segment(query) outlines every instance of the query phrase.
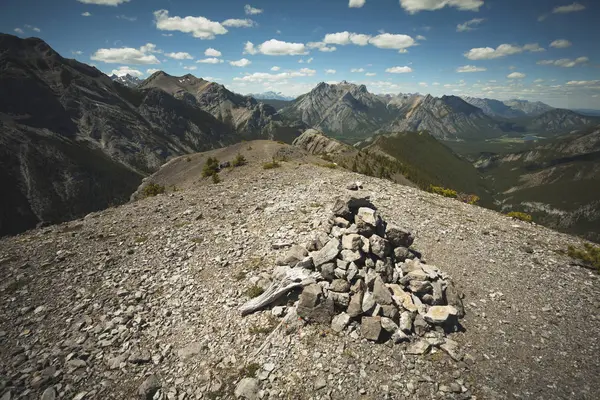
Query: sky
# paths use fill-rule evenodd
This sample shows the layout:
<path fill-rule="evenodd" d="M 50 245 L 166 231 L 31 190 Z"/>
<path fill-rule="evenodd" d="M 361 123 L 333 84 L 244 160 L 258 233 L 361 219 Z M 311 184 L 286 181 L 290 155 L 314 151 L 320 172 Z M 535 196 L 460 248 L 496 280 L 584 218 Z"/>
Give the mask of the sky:
<path fill-rule="evenodd" d="M 543 101 L 555 107 L 600 109 L 600 0 L 385 0 L 51 0 L 3 0 L 0 15 L 0 32 L 26 37 L 35 36 L 44 40 L 62 55 L 94 66 L 107 74 L 131 74 L 143 79 L 159 69 L 177 77 L 188 73 L 223 84 L 229 89 L 243 94 L 270 91 L 296 96 L 309 91 L 320 82 L 334 83 L 344 80 L 365 85 L 373 93 L 424 93 L 484 97 L 504 100 L 514 98 Z"/>

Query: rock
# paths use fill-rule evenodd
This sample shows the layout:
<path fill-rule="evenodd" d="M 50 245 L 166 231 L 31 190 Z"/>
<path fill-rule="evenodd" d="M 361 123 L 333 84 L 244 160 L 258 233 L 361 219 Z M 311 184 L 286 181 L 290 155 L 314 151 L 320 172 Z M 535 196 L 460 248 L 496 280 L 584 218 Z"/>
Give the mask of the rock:
<path fill-rule="evenodd" d="M 375 301 L 371 292 L 365 292 L 363 296 L 362 303 L 362 309 L 363 313 L 370 313 L 373 309 L 375 306 Z"/>
<path fill-rule="evenodd" d="M 417 335 L 422 336 L 429 330 L 429 326 L 428 324 L 420 314 L 417 314 L 414 319 L 413 323 L 413 327 L 414 331 Z"/>
<path fill-rule="evenodd" d="M 394 248 L 399 247 L 404 247 L 408 248 L 413 244 L 414 238 L 412 234 L 408 231 L 395 225 L 388 225 L 386 231 L 386 236 L 388 240 Z"/>
<path fill-rule="evenodd" d="M 342 280 L 346 281 L 347 273 L 347 271 L 343 269 L 339 268 L 335 268 L 334 273 L 335 277 Z"/>
<path fill-rule="evenodd" d="M 362 188 L 362 183 L 360 182 L 350 182 L 346 187 L 347 191 L 348 190 L 356 191 Z"/>
<path fill-rule="evenodd" d="M 133 351 L 128 359 L 129 362 L 135 364 L 140 364 L 147 363 L 151 361 L 151 356 L 149 352 L 145 350 L 135 350 L 137 351 Z"/>
<path fill-rule="evenodd" d="M 306 257 L 297 263 L 296 263 L 295 267 L 300 268 L 308 269 L 312 270 L 315 268 L 312 257 L 308 256 Z"/>
<path fill-rule="evenodd" d="M 463 303 L 460 295 L 458 291 L 454 285 L 452 281 L 448 281 L 444 293 L 445 303 L 454 307 L 457 311 L 457 317 L 461 318 L 465 316 L 465 311 Z"/>
<path fill-rule="evenodd" d="M 355 223 L 359 234 L 363 236 L 368 237 L 377 232 L 377 228 L 381 226 L 381 222 L 377 212 L 373 209 L 365 207 L 360 207 L 355 217 Z"/>
<path fill-rule="evenodd" d="M 299 262 L 303 260 L 308 255 L 308 251 L 302 246 L 295 244 L 290 247 L 290 248 L 287 252 L 283 260 L 284 265 L 295 266 Z"/>
<path fill-rule="evenodd" d="M 331 263 L 326 263 L 321 266 L 320 270 L 321 274 L 325 280 L 330 281 L 334 280 L 336 278 L 335 273 L 335 264 Z"/>
<path fill-rule="evenodd" d="M 315 390 L 319 390 L 323 389 L 327 386 L 327 382 L 326 381 L 322 376 L 318 376 L 316 380 L 315 379 L 315 384 L 314 386 Z"/>
<path fill-rule="evenodd" d="M 350 284 L 348 281 L 341 279 L 334 279 L 331 283 L 329 287 L 329 291 L 340 292 L 344 293 L 350 291 Z"/>
<path fill-rule="evenodd" d="M 54 388 L 55 387 L 49 387 L 42 393 L 41 400 L 55 400 L 56 398 L 56 392 Z"/>
<path fill-rule="evenodd" d="M 401 330 L 399 329 L 392 335 L 391 340 L 396 344 L 401 342 L 410 340 L 410 337 Z"/>
<path fill-rule="evenodd" d="M 440 325 L 446 323 L 450 317 L 456 316 L 458 312 L 456 308 L 452 306 L 432 306 L 423 317 L 428 322 L 432 324 L 436 324 Z"/>
<path fill-rule="evenodd" d="M 185 360 L 189 359 L 193 357 L 201 352 L 203 348 L 203 343 L 198 342 L 194 342 L 189 344 L 185 347 L 178 350 L 177 353 L 180 359 Z"/>
<path fill-rule="evenodd" d="M 348 315 L 353 318 L 360 316 L 363 312 L 363 306 L 362 308 L 364 292 L 362 291 L 358 291 L 351 296 L 349 304 L 347 310 Z"/>
<path fill-rule="evenodd" d="M 382 259 L 386 257 L 391 254 L 391 250 L 390 243 L 385 239 L 375 234 L 369 238 L 370 247 L 373 254 Z"/>
<path fill-rule="evenodd" d="M 363 257 L 363 256 L 360 251 L 344 250 L 341 251 L 341 256 L 343 260 L 349 263 L 352 262 L 359 262 Z"/>
<path fill-rule="evenodd" d="M 138 394 L 140 398 L 147 400 L 152 400 L 154 395 L 161 387 L 161 383 L 155 375 L 151 375 L 138 387 Z"/>
<path fill-rule="evenodd" d="M 428 293 L 432 292 L 433 289 L 431 284 L 429 281 L 411 280 L 410 282 L 409 289 L 412 293 L 416 293 L 421 294 Z"/>
<path fill-rule="evenodd" d="M 327 242 L 323 248 L 318 251 L 311 253 L 313 260 L 314 265 L 318 268 L 322 265 L 335 259 L 339 253 L 341 247 L 340 240 L 333 238 Z"/>
<path fill-rule="evenodd" d="M 394 284 L 388 284 L 386 285 L 392 292 L 392 297 L 395 304 L 411 312 L 417 312 L 418 310 L 417 306 L 414 303 L 411 295 L 403 290 L 400 285 Z"/>
<path fill-rule="evenodd" d="M 409 283 L 414 280 L 422 281 L 426 281 L 428 278 L 427 274 L 422 270 L 419 268 L 420 269 L 415 269 L 408 272 L 405 276 L 401 278 L 400 283 L 400 284 L 405 285 Z"/>
<path fill-rule="evenodd" d="M 234 394 L 236 398 L 241 398 L 250 400 L 254 400 L 258 398 L 258 394 L 259 390 L 258 381 L 253 378 L 246 377 L 241 380 L 237 385 L 235 389 Z"/>
<path fill-rule="evenodd" d="M 10 390 L 7 390 L 0 398 L 0 400 L 11 400 L 12 398 L 12 394 Z"/>
<path fill-rule="evenodd" d="M 387 283 L 393 282 L 394 272 L 393 262 L 390 257 L 386 257 L 384 260 L 378 259 L 375 264 L 375 272 L 380 275 L 383 281 Z"/>
<path fill-rule="evenodd" d="M 393 301 L 391 292 L 385 285 L 381 277 L 377 276 L 374 282 L 373 289 L 373 298 L 376 303 L 382 305 L 391 305 Z"/>
<path fill-rule="evenodd" d="M 334 305 L 339 309 L 344 309 L 344 310 L 349 306 L 350 300 L 350 294 L 348 293 L 341 293 L 337 292 L 329 291 L 329 296 L 333 301 Z"/>
<path fill-rule="evenodd" d="M 332 319 L 331 328 L 336 332 L 342 332 L 350 322 L 350 315 L 345 313 L 342 313 L 337 315 Z"/>
<path fill-rule="evenodd" d="M 412 333 L 413 322 L 412 313 L 408 312 L 409 311 L 405 311 L 400 314 L 400 320 L 399 327 L 404 333 L 408 334 Z"/>
<path fill-rule="evenodd" d="M 359 269 L 357 265 L 353 262 L 351 263 L 350 263 L 348 268 L 347 271 L 347 279 L 350 283 L 356 277 L 359 271 Z"/>
<path fill-rule="evenodd" d="M 431 344 L 426 340 L 422 339 L 410 345 L 407 349 L 407 353 L 409 354 L 418 355 L 422 355 L 428 352 L 431 347 Z"/>
<path fill-rule="evenodd" d="M 345 261 L 338 259 L 337 258 L 336 263 L 337 268 L 345 270 L 347 270 L 349 263 Z"/>
<path fill-rule="evenodd" d="M 342 238 L 342 245 L 343 249 L 355 251 L 360 250 L 363 245 L 363 241 L 361 236 L 357 234 L 347 234 L 349 235 L 344 235 Z"/>
<path fill-rule="evenodd" d="M 443 294 L 442 283 L 438 280 L 431 282 L 432 287 L 433 291 L 432 296 L 432 304 L 435 305 L 440 305 L 444 303 Z"/>
<path fill-rule="evenodd" d="M 395 305 L 391 304 L 393 305 L 382 305 L 381 307 L 383 316 L 387 317 L 395 321 L 397 321 L 400 313 L 399 313 L 398 309 Z"/>
<path fill-rule="evenodd" d="M 396 262 L 402 262 L 409 258 L 411 253 L 410 253 L 409 249 L 405 247 L 400 246 L 395 248 L 394 249 L 394 255 Z"/>
<path fill-rule="evenodd" d="M 342 228 L 347 228 L 350 226 L 350 222 L 346 219 L 341 217 L 335 217 L 334 220 L 334 225 L 339 227 Z"/>
<path fill-rule="evenodd" d="M 385 330 L 390 333 L 394 333 L 398 329 L 398 325 L 391 319 L 386 317 L 381 317 L 381 327 Z"/>
<path fill-rule="evenodd" d="M 368 340 L 375 341 L 379 340 L 380 335 L 381 331 L 381 317 L 362 317 L 361 322 L 361 332 L 362 336 Z"/>
<path fill-rule="evenodd" d="M 125 354 L 118 355 L 120 356 L 110 358 L 107 362 L 108 366 L 110 370 L 120 369 L 123 363 L 124 365 L 127 358 Z"/>
<path fill-rule="evenodd" d="M 446 339 L 444 344 L 443 344 L 439 347 L 446 352 L 453 360 L 457 361 L 461 361 L 464 356 L 463 356 L 462 352 L 460 352 L 458 343 L 450 339 Z"/>
<path fill-rule="evenodd" d="M 310 284 L 304 288 L 300 296 L 297 311 L 298 316 L 306 320 L 312 321 L 326 325 L 329 325 L 334 314 L 334 303 L 332 297 L 325 298 L 320 285 L 316 284 Z"/>
<path fill-rule="evenodd" d="M 276 306 L 272 308 L 271 313 L 273 316 L 278 317 L 283 317 L 285 314 L 285 307 L 281 306 Z"/>

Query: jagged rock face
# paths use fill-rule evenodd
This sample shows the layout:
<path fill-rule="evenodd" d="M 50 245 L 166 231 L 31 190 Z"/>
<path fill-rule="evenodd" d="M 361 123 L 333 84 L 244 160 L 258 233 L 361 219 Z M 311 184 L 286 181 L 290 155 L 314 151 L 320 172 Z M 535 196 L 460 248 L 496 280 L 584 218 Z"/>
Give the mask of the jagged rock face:
<path fill-rule="evenodd" d="M 513 100 L 504 101 L 504 104 L 510 107 L 515 110 L 519 110 L 523 112 L 529 116 L 536 116 L 552 110 L 554 108 L 542 102 L 531 102 L 524 100 L 511 99 Z"/>
<path fill-rule="evenodd" d="M 322 133 L 314 129 L 307 129 L 304 133 L 294 140 L 293 145 L 307 150 L 309 153 L 318 155 L 336 153 L 347 150 L 351 147 L 334 139 L 329 138 Z"/>
<path fill-rule="evenodd" d="M 484 114 L 482 110 L 467 103 L 458 97 L 454 96 L 445 96 L 438 98 L 427 95 L 419 101 L 415 101 L 408 112 L 391 123 L 389 129 L 394 132 L 413 131 L 429 131 L 436 139 L 451 140 L 469 138 L 480 138 L 484 134 L 490 136 L 500 132 L 496 122 Z"/>
<path fill-rule="evenodd" d="M 587 125 L 591 125 L 600 121 L 600 118 L 594 117 L 588 117 L 569 110 L 559 109 L 555 109 L 543 113 L 532 120 L 528 125 L 529 129 L 533 132 L 537 130 L 552 134 L 558 134 L 567 132 L 571 130 L 579 129 Z"/>
<path fill-rule="evenodd" d="M 462 99 L 466 102 L 474 106 L 479 108 L 487 115 L 492 117 L 513 118 L 521 117 L 528 115 L 525 111 L 518 109 L 513 108 L 507 105 L 503 102 L 498 100 L 483 98 L 479 98 L 467 96 L 463 96 Z"/>
<path fill-rule="evenodd" d="M 274 108 L 263 103 L 258 102 L 252 97 L 239 95 L 228 90 L 222 85 L 199 78 L 190 74 L 180 77 L 175 77 L 160 71 L 151 76 L 141 84 L 139 88 L 159 88 L 174 96 L 197 106 L 233 128 L 239 133 L 255 135 L 261 135 L 266 127 L 279 119 Z"/>
<path fill-rule="evenodd" d="M 40 39 L 22 39 L 9 35 L 0 35 L 0 129 L 2 176 L 3 187 L 10 195 L 4 199 L 0 224 L 0 234 L 17 232 L 34 226 L 38 221 L 59 221 L 79 216 L 87 212 L 126 200 L 144 175 L 155 170 L 170 156 L 209 149 L 238 140 L 227 127 L 208 113 L 159 91 L 137 91 L 116 83 L 96 69 L 76 61 L 63 58 Z"/>
<path fill-rule="evenodd" d="M 132 88 L 138 87 L 141 84 L 142 80 L 129 74 L 127 74 L 123 76 L 118 76 L 114 74 L 109 77 L 114 81 L 120 83 L 125 86 Z"/>
<path fill-rule="evenodd" d="M 387 109 L 385 100 L 376 95 L 369 93 L 364 85 L 356 85 L 344 82 L 332 85 L 321 83 L 310 92 L 300 97 L 290 106 L 283 109 L 280 113 L 287 119 L 299 119 L 311 127 L 321 130 L 326 133 L 339 133 L 369 136 L 380 127 L 391 119 L 390 111 Z"/>

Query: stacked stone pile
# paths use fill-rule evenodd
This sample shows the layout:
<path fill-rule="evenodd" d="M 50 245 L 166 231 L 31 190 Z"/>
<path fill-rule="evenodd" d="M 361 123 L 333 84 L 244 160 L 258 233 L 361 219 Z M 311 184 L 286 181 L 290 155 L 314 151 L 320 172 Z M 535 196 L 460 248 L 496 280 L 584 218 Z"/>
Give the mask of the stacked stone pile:
<path fill-rule="evenodd" d="M 413 235 L 405 229 L 385 222 L 371 202 L 366 198 L 337 199 L 333 207 L 332 218 L 317 225 L 313 238 L 305 246 L 293 245 L 282 259 L 278 260 L 278 264 L 317 270 L 322 278 L 305 285 L 301 293 L 297 309 L 297 314 L 305 320 L 330 325 L 335 332 L 346 332 L 357 338 L 361 336 L 372 341 L 392 340 L 396 342 L 424 337 L 411 348 L 416 353 L 424 353 L 432 346 L 451 347 L 455 343 L 445 339 L 445 334 L 459 328 L 458 319 L 465 315 L 460 296 L 448 276 L 436 267 L 422 262 L 419 253 L 410 248 L 414 240 Z"/>

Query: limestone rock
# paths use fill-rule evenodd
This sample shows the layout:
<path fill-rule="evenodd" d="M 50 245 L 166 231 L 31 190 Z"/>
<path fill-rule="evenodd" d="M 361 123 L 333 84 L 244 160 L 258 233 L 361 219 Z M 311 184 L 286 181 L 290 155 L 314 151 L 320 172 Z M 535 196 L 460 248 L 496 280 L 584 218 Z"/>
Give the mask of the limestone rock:
<path fill-rule="evenodd" d="M 364 292 L 361 290 L 351 295 L 350 302 L 348 306 L 347 311 L 348 315 L 353 318 L 360 316 L 363 312 L 363 300 Z"/>
<path fill-rule="evenodd" d="M 381 317 L 362 317 L 361 322 L 361 332 L 362 336 L 368 340 L 375 341 L 379 340 L 382 328 L 381 323 Z"/>
<path fill-rule="evenodd" d="M 408 231 L 395 225 L 388 225 L 386 228 L 386 232 L 387 238 L 394 248 L 399 247 L 404 247 L 408 248 L 413 244 L 414 240 L 414 236 Z"/>
<path fill-rule="evenodd" d="M 161 383 L 155 375 L 151 375 L 145 379 L 143 383 L 139 386 L 138 390 L 138 394 L 141 399 L 148 400 L 152 400 L 154 395 L 161 387 Z"/>
<path fill-rule="evenodd" d="M 327 325 L 329 324 L 334 314 L 334 305 L 332 297 L 325 298 L 321 286 L 317 284 L 312 284 L 305 287 L 300 296 L 297 311 L 298 316 L 304 319 Z"/>
<path fill-rule="evenodd" d="M 362 238 L 360 235 L 356 234 L 347 234 L 349 235 L 344 235 L 342 238 L 342 245 L 343 249 L 355 251 L 359 250 L 362 247 L 363 243 Z"/>
<path fill-rule="evenodd" d="M 424 316 L 425 321 L 434 324 L 443 324 L 447 322 L 450 317 L 457 316 L 458 312 L 456 308 L 452 306 L 431 306 L 427 312 Z"/>
<path fill-rule="evenodd" d="M 323 248 L 316 252 L 311 253 L 312 259 L 313 257 L 313 262 L 316 267 L 320 267 L 322 265 L 335 259 L 339 253 L 341 246 L 340 241 L 335 238 L 328 241 Z"/>
<path fill-rule="evenodd" d="M 385 258 L 387 256 L 391 253 L 391 249 L 390 244 L 387 240 L 375 234 L 369 238 L 370 247 L 372 253 L 381 259 Z"/>
<path fill-rule="evenodd" d="M 234 394 L 236 398 L 241 398 L 249 400 L 254 400 L 258 399 L 258 394 L 259 390 L 258 381 L 253 378 L 246 377 L 241 380 L 237 385 L 235 389 Z"/>
<path fill-rule="evenodd" d="M 409 354 L 418 355 L 422 355 L 428 352 L 431 347 L 431 345 L 427 340 L 423 339 L 420 340 L 410 345 L 407 349 L 407 353 Z"/>
<path fill-rule="evenodd" d="M 373 297 L 375 302 L 381 305 L 391 305 L 393 301 L 391 292 L 385 285 L 383 281 L 380 276 L 377 276 L 374 282 L 373 291 Z"/>
<path fill-rule="evenodd" d="M 342 313 L 337 315 L 332 319 L 331 328 L 336 332 L 340 332 L 344 330 L 349 323 L 350 321 L 350 315 L 346 313 Z"/>

